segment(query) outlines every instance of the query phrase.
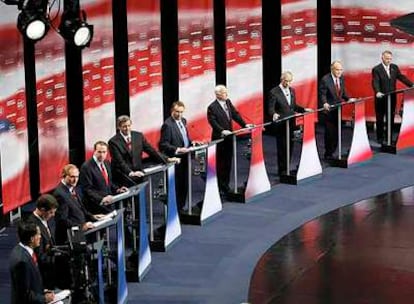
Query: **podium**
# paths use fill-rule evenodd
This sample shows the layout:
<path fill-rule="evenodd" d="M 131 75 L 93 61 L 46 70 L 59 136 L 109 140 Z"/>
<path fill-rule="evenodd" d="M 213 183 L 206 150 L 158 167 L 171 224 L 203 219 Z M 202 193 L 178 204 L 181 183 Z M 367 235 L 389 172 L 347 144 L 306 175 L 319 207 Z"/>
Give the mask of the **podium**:
<path fill-rule="evenodd" d="M 160 251 L 164 252 L 181 236 L 181 226 L 177 210 L 177 206 L 175 188 L 175 163 L 170 163 L 168 164 L 158 165 L 144 169 L 143 171 L 148 179 L 149 205 L 149 230 L 150 248 L 155 251 Z M 167 197 L 165 208 L 165 225 L 159 229 L 160 235 L 156 236 L 154 232 L 155 231 L 154 227 L 153 196 L 153 179 L 155 174 L 162 173 L 164 181 L 163 183 Z"/>
<path fill-rule="evenodd" d="M 368 134 L 366 126 L 365 109 L 365 105 L 364 101 L 368 98 L 363 98 L 350 102 L 344 102 L 337 105 L 331 106 L 331 108 L 337 108 L 338 112 L 338 157 L 330 161 L 330 165 L 335 167 L 348 168 L 349 166 L 364 162 L 372 158 L 373 154 L 369 143 Z M 342 154 L 342 105 L 354 105 L 354 126 L 351 144 L 348 154 Z"/>
<path fill-rule="evenodd" d="M 187 209 L 183 212 L 180 215 L 181 222 L 185 224 L 197 225 L 201 225 L 203 224 L 217 214 L 222 210 L 222 204 L 219 192 L 216 171 L 216 145 L 224 140 L 222 139 L 218 139 L 204 145 L 190 147 L 187 153 L 188 171 L 188 186 Z M 193 208 L 192 183 L 192 154 L 204 150 L 205 150 L 206 156 L 206 178 L 204 192 L 202 201 L 197 204 L 197 208 Z"/>
<path fill-rule="evenodd" d="M 399 134 L 398 135 L 397 143 L 396 148 L 398 152 L 405 149 L 414 148 L 414 89 L 409 89 L 404 93 L 403 108 L 402 120 Z"/>
<path fill-rule="evenodd" d="M 286 157 L 286 168 L 279 168 L 279 170 L 285 172 L 284 174 L 280 175 L 280 182 L 283 183 L 296 185 L 309 178 L 322 174 L 322 166 L 319 158 L 315 136 L 315 124 L 317 111 L 307 111 L 309 112 L 299 113 L 285 117 L 274 122 L 275 123 L 286 122 L 285 134 L 286 142 L 286 149 L 285 153 Z M 299 162 L 296 170 L 292 170 L 291 163 L 291 154 L 292 148 L 290 144 L 292 135 L 290 126 L 293 122 L 291 121 L 300 117 L 303 119 L 303 138 Z"/>
<path fill-rule="evenodd" d="M 141 281 L 148 271 L 151 263 L 151 253 L 148 238 L 148 232 L 146 216 L 146 189 L 148 185 L 147 181 L 128 188 L 128 191 L 113 196 L 113 200 L 112 203 L 119 203 L 120 207 L 123 207 L 125 200 L 130 199 L 131 205 L 130 216 L 126 216 L 126 227 L 131 227 L 133 239 L 132 246 L 132 253 L 130 257 L 129 264 L 132 266 L 127 269 L 127 277 L 128 281 Z"/>
<path fill-rule="evenodd" d="M 126 278 L 126 270 L 124 244 L 124 209 L 119 209 L 108 214 L 102 219 L 93 223 L 95 227 L 84 232 L 85 236 L 92 235 L 96 235 L 97 242 L 94 244 L 98 263 L 98 291 L 99 303 L 105 304 L 103 269 L 104 257 L 101 250 L 103 242 L 102 234 L 106 234 L 106 245 L 105 252 L 111 252 L 110 243 L 111 245 L 110 234 L 110 228 L 116 228 L 116 244 L 117 244 L 115 269 L 116 277 L 116 299 L 117 303 L 126 303 L 128 292 Z M 113 263 L 107 256 L 105 261 L 107 273 L 106 282 L 107 286 L 113 286 L 113 281 L 112 275 L 113 269 Z"/>
<path fill-rule="evenodd" d="M 271 189 L 271 187 L 264 163 L 262 139 L 262 132 L 263 124 L 252 127 L 243 128 L 232 132 L 233 152 L 233 191 L 227 192 L 226 197 L 229 201 L 245 203 L 250 201 L 254 197 Z M 249 172 L 245 186 L 239 186 L 237 139 L 238 135 L 250 133 L 251 139 L 251 154 L 249 166 Z"/>

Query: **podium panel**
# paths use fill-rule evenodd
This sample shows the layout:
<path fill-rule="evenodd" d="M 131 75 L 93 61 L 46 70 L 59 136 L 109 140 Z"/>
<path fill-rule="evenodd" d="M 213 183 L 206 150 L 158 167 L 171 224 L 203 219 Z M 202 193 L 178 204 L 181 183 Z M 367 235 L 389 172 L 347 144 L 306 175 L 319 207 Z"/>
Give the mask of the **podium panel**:
<path fill-rule="evenodd" d="M 404 149 L 413 148 L 414 146 L 414 90 L 409 90 L 404 93 L 403 110 L 401 126 L 397 142 L 397 150 L 399 151 Z"/>
<path fill-rule="evenodd" d="M 253 129 L 251 134 L 252 140 L 252 149 L 251 154 L 250 167 L 245 193 L 245 201 L 249 201 L 253 197 L 268 191 L 271 189 L 270 181 L 269 180 L 264 163 L 263 153 L 262 134 L 262 127 L 258 127 Z"/>
<path fill-rule="evenodd" d="M 318 154 L 316 141 L 315 136 L 315 128 L 316 112 L 311 113 L 306 113 L 303 117 L 303 141 L 301 155 L 300 159 L 297 173 L 296 178 L 296 182 L 308 178 L 321 174 L 322 174 L 322 168 L 320 160 Z"/>
<path fill-rule="evenodd" d="M 356 102 L 354 110 L 354 127 L 352 141 L 350 150 L 347 161 L 348 166 L 359 163 L 364 162 L 372 158 L 373 154 L 369 143 L 368 134 L 366 126 L 365 109 L 365 102 Z"/>

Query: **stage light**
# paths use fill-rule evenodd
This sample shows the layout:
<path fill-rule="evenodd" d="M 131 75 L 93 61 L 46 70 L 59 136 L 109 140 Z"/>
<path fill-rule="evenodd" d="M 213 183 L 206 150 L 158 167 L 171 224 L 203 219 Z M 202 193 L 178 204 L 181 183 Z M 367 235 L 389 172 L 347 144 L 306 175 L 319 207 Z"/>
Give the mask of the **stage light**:
<path fill-rule="evenodd" d="M 19 30 L 26 38 L 31 40 L 35 42 L 43 38 L 47 33 L 49 29 L 49 22 L 44 12 L 40 11 L 22 10 L 18 17 L 17 26 Z"/>
<path fill-rule="evenodd" d="M 86 21 L 86 14 L 82 11 L 82 19 L 78 17 L 71 14 L 63 14 L 61 22 L 59 28 L 59 32 L 62 37 L 69 43 L 77 47 L 82 48 L 89 46 L 92 40 L 93 36 L 93 25 L 89 25 Z"/>

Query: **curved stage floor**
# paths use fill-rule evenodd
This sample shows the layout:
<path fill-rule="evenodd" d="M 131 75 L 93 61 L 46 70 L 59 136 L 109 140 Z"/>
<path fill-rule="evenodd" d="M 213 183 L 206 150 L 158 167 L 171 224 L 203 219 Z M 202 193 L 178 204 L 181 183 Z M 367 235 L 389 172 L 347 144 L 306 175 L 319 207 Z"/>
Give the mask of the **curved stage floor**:
<path fill-rule="evenodd" d="M 301 226 L 281 239 L 264 254 L 259 261 L 252 277 L 249 293 L 249 303 L 259 304 L 263 303 L 292 304 L 301 303 L 314 304 L 318 303 L 347 304 L 359 303 L 370 304 L 393 303 L 408 304 L 413 302 L 414 294 L 414 240 L 413 236 L 414 226 L 414 187 L 409 187 L 404 189 L 377 196 L 333 211 Z"/>

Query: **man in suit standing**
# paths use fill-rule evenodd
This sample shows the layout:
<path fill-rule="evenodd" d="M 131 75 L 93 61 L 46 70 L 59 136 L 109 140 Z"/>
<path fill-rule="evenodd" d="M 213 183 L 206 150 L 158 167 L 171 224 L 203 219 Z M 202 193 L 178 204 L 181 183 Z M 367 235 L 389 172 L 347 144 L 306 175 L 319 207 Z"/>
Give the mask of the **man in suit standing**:
<path fill-rule="evenodd" d="M 384 133 L 388 134 L 387 128 L 388 124 L 387 105 L 387 94 L 396 90 L 396 85 L 397 79 L 409 87 L 413 87 L 413 82 L 409 80 L 406 76 L 401 73 L 399 67 L 395 64 L 392 63 L 392 51 L 387 50 L 382 53 L 381 59 L 381 63 L 375 66 L 372 70 L 372 86 L 375 93 L 376 128 L 377 140 L 379 144 L 382 144 L 384 140 Z M 396 94 L 391 94 L 391 113 L 391 136 L 394 129 L 394 121 L 396 105 Z M 386 121 L 385 130 L 384 129 L 384 116 Z"/>
<path fill-rule="evenodd" d="M 280 119 L 293 115 L 297 112 L 304 113 L 305 109 L 297 104 L 295 90 L 290 85 L 293 80 L 293 74 L 288 71 L 282 73 L 279 85 L 271 90 L 268 105 L 268 112 L 273 121 L 276 122 Z M 287 143 L 286 131 L 287 121 L 285 121 L 276 124 L 275 128 L 277 144 L 277 149 L 278 169 L 279 175 L 286 175 L 287 163 Z M 289 136 L 290 158 L 291 156 L 293 141 L 292 142 L 295 126 L 295 119 L 289 119 Z"/>
<path fill-rule="evenodd" d="M 207 118 L 209 123 L 212 128 L 212 140 L 220 139 L 224 137 L 224 141 L 217 145 L 216 156 L 216 167 L 219 189 L 221 193 L 226 194 L 231 190 L 229 185 L 233 154 L 233 145 L 231 136 L 233 131 L 232 124 L 233 119 L 237 123 L 242 127 L 250 127 L 254 125 L 247 125 L 228 97 L 228 92 L 226 86 L 222 85 L 217 85 L 215 88 L 216 99 L 208 106 L 207 113 Z"/>
<path fill-rule="evenodd" d="M 322 119 L 324 120 L 324 127 L 325 131 L 324 138 L 325 149 L 324 156 L 325 160 L 333 160 L 333 154 L 336 150 L 338 145 L 338 108 L 330 108 L 344 101 L 348 101 L 352 102 L 356 99 L 350 98 L 346 94 L 342 63 L 337 60 L 332 62 L 331 67 L 330 65 L 331 72 L 322 77 L 319 87 L 319 99 L 320 107 L 324 108 Z"/>
<path fill-rule="evenodd" d="M 185 108 L 184 102 L 176 101 L 171 105 L 171 116 L 166 119 L 161 129 L 161 136 L 159 146 L 160 151 L 169 157 L 177 157 L 175 156 L 187 157 L 188 149 L 192 143 L 186 126 L 187 122 L 183 115 Z M 188 191 L 188 164 L 187 159 L 185 159 L 175 166 L 175 178 L 176 198 L 178 210 L 182 210 L 186 202 Z"/>
<path fill-rule="evenodd" d="M 144 136 L 141 132 L 132 131 L 132 122 L 129 116 L 123 115 L 117 118 L 118 133 L 109 140 L 109 148 L 112 158 L 111 165 L 114 183 L 121 185 L 133 186 L 135 184 L 141 182 L 144 175 L 142 163 L 142 152 L 146 152 L 153 160 L 159 163 L 164 163 L 168 161 L 149 144 Z"/>
<path fill-rule="evenodd" d="M 67 164 L 62 170 L 62 180 L 56 188 L 53 194 L 58 202 L 59 206 L 56 212 L 56 230 L 55 234 L 56 238 L 56 243 L 59 245 L 65 245 L 68 240 L 67 231 L 73 227 L 78 227 L 82 230 L 85 231 L 94 227 L 92 222 L 100 219 L 105 215 L 101 214 L 93 214 L 86 209 L 82 201 L 82 195 L 79 187 L 77 186 L 79 178 L 79 170 L 74 164 Z M 57 277 L 57 286 L 62 289 L 70 288 L 73 283 L 72 281 L 69 261 L 67 256 L 62 256 L 56 259 L 56 267 L 59 267 L 61 275 Z"/>
<path fill-rule="evenodd" d="M 42 278 L 38 266 L 37 257 L 34 251 L 34 249 L 40 246 L 41 238 L 41 232 L 38 226 L 32 222 L 20 222 L 18 228 L 19 244 L 15 246 L 11 253 L 10 258 L 11 290 L 11 304 L 42 304 L 52 302 L 55 296 L 53 292 L 49 291 L 45 292 L 43 285 Z"/>
<path fill-rule="evenodd" d="M 47 194 L 43 194 L 36 200 L 36 209 L 32 212 L 27 219 L 27 221 L 35 223 L 39 228 L 41 232 L 41 241 L 40 246 L 34 249 L 34 251 L 37 255 L 39 269 L 41 273 L 43 281 L 45 287 L 53 290 L 55 286 L 55 271 L 53 253 L 52 255 L 51 249 L 55 244 L 53 233 L 49 226 L 49 221 L 53 218 L 58 207 L 58 203 L 54 196 Z"/>
<path fill-rule="evenodd" d="M 113 194 L 119 193 L 127 191 L 127 187 L 117 187 L 112 181 L 112 173 L 109 161 L 106 159 L 108 154 L 108 144 L 103 141 L 97 141 L 94 145 L 94 151 L 93 156 L 82 165 L 80 171 L 79 184 L 82 189 L 84 196 L 86 209 L 93 213 L 107 213 L 112 210 L 107 205 L 111 205 L 113 198 Z"/>
<path fill-rule="evenodd" d="M 101 214 L 93 214 L 87 210 L 84 206 L 80 189 L 77 185 L 79 178 L 79 170 L 74 164 L 67 164 L 62 170 L 62 180 L 56 188 L 53 194 L 56 198 L 59 204 L 56 214 L 56 244 L 65 244 L 67 240 L 67 230 L 78 225 L 83 231 L 93 228 L 93 222 L 105 216 Z"/>

